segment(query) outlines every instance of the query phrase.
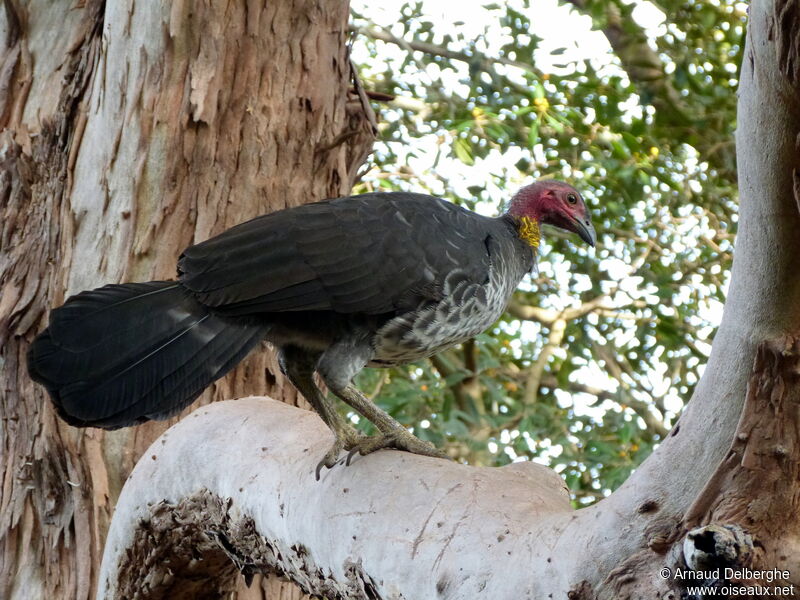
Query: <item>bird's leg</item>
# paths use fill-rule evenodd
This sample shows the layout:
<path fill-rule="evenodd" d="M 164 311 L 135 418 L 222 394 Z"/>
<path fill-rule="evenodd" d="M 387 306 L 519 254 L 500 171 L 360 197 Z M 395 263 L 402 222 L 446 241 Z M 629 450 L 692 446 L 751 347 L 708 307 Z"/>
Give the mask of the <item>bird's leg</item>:
<path fill-rule="evenodd" d="M 377 436 L 363 438 L 351 447 L 347 462 L 356 454 L 366 455 L 383 448 L 394 448 L 418 454 L 443 458 L 447 458 L 445 454 L 437 449 L 431 443 L 420 440 L 384 411 L 378 407 L 350 383 L 352 379 L 367 363 L 374 352 L 368 340 L 346 340 L 328 348 L 317 363 L 317 371 L 332 393 L 338 397 L 375 425 L 380 432 Z"/>
<path fill-rule="evenodd" d="M 364 438 L 351 448 L 346 461 L 348 465 L 355 454 L 366 455 L 384 448 L 393 448 L 410 452 L 416 454 L 441 458 L 449 458 L 446 454 L 429 442 L 421 440 L 414 435 L 384 411 L 377 406 L 352 385 L 348 385 L 343 388 L 331 388 L 331 391 L 376 426 L 380 432 L 378 435 Z"/>
<path fill-rule="evenodd" d="M 318 480 L 323 466 L 330 468 L 335 465 L 342 450 L 350 450 L 358 444 L 365 436 L 359 432 L 351 425 L 345 421 L 315 383 L 313 379 L 313 375 L 319 355 L 294 347 L 285 347 L 280 350 L 279 360 L 281 369 L 290 381 L 312 406 L 333 433 L 335 437 L 334 443 L 318 465 L 316 471 L 316 476 Z"/>

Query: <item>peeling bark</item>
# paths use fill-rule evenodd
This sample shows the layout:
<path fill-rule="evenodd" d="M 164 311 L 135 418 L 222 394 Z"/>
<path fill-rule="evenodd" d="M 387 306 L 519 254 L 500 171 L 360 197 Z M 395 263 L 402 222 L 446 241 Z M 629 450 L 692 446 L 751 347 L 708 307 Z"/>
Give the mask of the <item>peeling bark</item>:
<path fill-rule="evenodd" d="M 0 598 L 87 598 L 94 594 L 102 549 L 111 511 L 122 484 L 143 451 L 170 424 L 155 423 L 117 432 L 73 429 L 58 422 L 42 390 L 27 378 L 24 359 L 30 341 L 44 323 L 49 308 L 61 304 L 67 295 L 106 283 L 171 278 L 181 249 L 258 214 L 348 192 L 374 138 L 374 116 L 353 88 L 353 75 L 346 50 L 348 3 L 310 1 L 215 3 L 87 0 L 81 3 L 6 0 L 0 10 L 0 315 L 0 397 L 4 426 L 0 433 L 2 492 L 0 503 Z M 201 403 L 235 395 L 266 392 L 292 403 L 304 403 L 283 380 L 271 352 L 259 352 L 202 396 Z"/>
<path fill-rule="evenodd" d="M 742 556 L 737 559 L 742 567 L 757 563 L 763 568 L 800 568 L 800 509 L 800 427 L 800 339 L 794 336 L 775 342 L 764 342 L 758 348 L 743 411 L 731 446 L 727 454 L 685 515 L 685 526 L 689 529 L 713 523 L 734 523 L 745 529 L 750 536 L 759 542 L 752 556 Z"/>
<path fill-rule="evenodd" d="M 359 561 L 344 563 L 343 589 L 310 560 L 310 550 L 299 543 L 285 548 L 280 540 L 271 540 L 259 534 L 252 518 L 236 514 L 231 499 L 224 499 L 204 489 L 173 504 L 163 501 L 150 507 L 149 513 L 141 522 L 119 567 L 119 576 L 113 590 L 100 590 L 108 597 L 122 598 L 143 597 L 155 599 L 177 599 L 220 598 L 236 590 L 239 573 L 249 587 L 256 573 L 274 572 L 295 582 L 307 593 L 318 593 L 331 600 L 351 597 L 355 594 L 368 598 L 377 598 L 377 586 L 364 571 Z"/>

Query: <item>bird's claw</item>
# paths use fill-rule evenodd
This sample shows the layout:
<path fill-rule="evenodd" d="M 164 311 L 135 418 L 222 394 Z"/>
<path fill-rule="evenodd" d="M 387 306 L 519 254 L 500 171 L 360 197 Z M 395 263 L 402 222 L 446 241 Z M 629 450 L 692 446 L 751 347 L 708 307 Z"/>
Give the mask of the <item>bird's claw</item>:
<path fill-rule="evenodd" d="M 318 482 L 323 468 L 332 468 L 337 464 L 346 460 L 338 458 L 343 450 L 350 450 L 369 438 L 352 428 L 347 428 L 349 429 L 336 434 L 335 441 L 323 458 L 318 464 L 315 470 L 315 477 Z"/>
<path fill-rule="evenodd" d="M 338 438 L 331 448 L 326 454 L 324 458 L 319 462 L 315 470 L 315 477 L 317 481 L 320 481 L 322 467 L 331 468 L 339 462 L 339 455 L 343 449 L 343 445 Z"/>
<path fill-rule="evenodd" d="M 365 456 L 381 449 L 390 448 L 421 455 L 447 459 L 450 459 L 444 452 L 438 449 L 430 442 L 421 440 L 406 430 L 402 429 L 386 433 L 382 433 L 375 436 L 364 438 L 350 449 L 345 460 L 345 465 L 349 466 L 353 457 L 357 454 Z"/>

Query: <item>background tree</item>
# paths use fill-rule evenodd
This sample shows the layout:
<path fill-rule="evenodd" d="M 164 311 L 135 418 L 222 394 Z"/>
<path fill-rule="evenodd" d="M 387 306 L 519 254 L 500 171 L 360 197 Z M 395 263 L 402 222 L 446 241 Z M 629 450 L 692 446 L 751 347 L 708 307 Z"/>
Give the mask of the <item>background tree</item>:
<path fill-rule="evenodd" d="M 26 349 L 52 306 L 61 304 L 67 295 L 110 282 L 174 278 L 177 255 L 185 247 L 259 214 L 319 199 L 347 194 L 374 137 L 371 110 L 356 90 L 347 51 L 348 2 L 211 3 L 23 2 L 5 1 L 0 18 L 0 124 L 2 128 L 2 173 L 0 177 L 0 286 L 0 373 L 2 485 L 0 512 L 0 598 L 84 599 L 93 596 L 107 527 L 122 484 L 145 449 L 170 423 L 154 423 L 114 432 L 70 428 L 56 418 L 42 388 L 31 383 L 25 369 Z M 298 401 L 290 384 L 285 386 L 271 352 L 259 352 L 207 392 L 201 402 L 265 392 L 291 403 Z"/>

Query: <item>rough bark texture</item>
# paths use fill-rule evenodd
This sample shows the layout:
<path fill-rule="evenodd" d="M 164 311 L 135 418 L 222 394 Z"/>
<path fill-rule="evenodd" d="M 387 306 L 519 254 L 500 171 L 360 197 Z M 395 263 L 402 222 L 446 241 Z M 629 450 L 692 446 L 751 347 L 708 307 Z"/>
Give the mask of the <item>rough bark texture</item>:
<path fill-rule="evenodd" d="M 163 512 L 181 514 L 183 503 L 204 497 L 213 507 L 192 512 L 193 523 L 213 523 L 210 533 L 197 534 L 197 546 L 219 545 L 243 571 L 255 568 L 282 571 L 311 592 L 346 598 L 540 598 L 605 599 L 690 597 L 683 581 L 661 577 L 662 569 L 704 570 L 719 567 L 789 570 L 789 577 L 776 583 L 795 586 L 791 593 L 773 593 L 773 597 L 795 597 L 800 589 L 800 399 L 799 392 L 800 278 L 796 277 L 800 224 L 800 6 L 797 0 L 761 0 L 752 5 L 740 94 L 738 157 L 741 199 L 739 232 L 728 301 L 711 357 L 697 392 L 669 437 L 615 494 L 589 508 L 573 512 L 563 495 L 560 481 L 538 467 L 486 470 L 388 452 L 367 457 L 348 468 L 334 468 L 318 483 L 313 480 L 313 467 L 328 445 L 316 417 L 252 399 L 213 405 L 180 424 L 154 447 L 155 460 L 141 462 L 120 500 L 104 558 L 101 597 L 134 589 L 142 577 L 131 576 L 130 550 L 149 553 L 159 544 L 144 541 L 142 530 L 163 523 Z M 222 460 L 221 428 L 236 429 L 242 461 L 233 471 Z M 231 524 L 251 523 L 260 537 L 230 538 Z M 209 447 L 198 452 L 198 440 L 208 441 Z M 353 564 L 362 587 L 353 585 Z M 723 586 L 729 582 L 715 578 L 709 585 Z"/>
<path fill-rule="evenodd" d="M 72 293 L 111 282 L 174 278 L 176 259 L 182 248 L 256 215 L 289 206 L 347 194 L 373 140 L 374 119 L 362 95 L 351 93 L 352 75 L 346 47 L 348 8 L 346 1 L 216 2 L 65 2 L 5 0 L 0 13 L 0 365 L 3 426 L 0 436 L 0 598 L 89 598 L 93 593 L 109 516 L 123 482 L 146 447 L 169 425 L 158 423 L 112 433 L 68 428 L 56 419 L 41 389 L 31 383 L 24 369 L 28 343 L 45 322 L 48 309 Z M 259 352 L 205 394 L 201 402 L 258 392 L 296 403 L 295 391 L 283 382 L 271 352 Z"/>

